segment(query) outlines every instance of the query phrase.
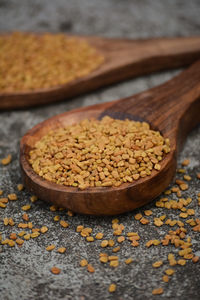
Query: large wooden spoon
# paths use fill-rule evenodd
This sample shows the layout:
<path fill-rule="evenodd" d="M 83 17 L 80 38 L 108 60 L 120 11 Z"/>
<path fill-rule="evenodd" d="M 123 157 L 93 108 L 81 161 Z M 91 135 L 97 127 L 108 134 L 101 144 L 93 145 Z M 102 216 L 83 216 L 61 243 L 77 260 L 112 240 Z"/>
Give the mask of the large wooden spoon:
<path fill-rule="evenodd" d="M 30 191 L 39 196 L 40 199 L 51 202 L 60 207 L 65 207 L 79 213 L 99 215 L 112 215 L 121 213 L 132 210 L 150 201 L 160 194 L 169 184 L 175 175 L 177 154 L 184 140 L 188 133 L 200 120 L 200 61 L 176 77 L 169 81 L 159 86 L 133 96 L 129 98 L 97 105 L 81 108 L 55 116 L 37 125 L 33 128 L 22 138 L 20 148 L 21 154 L 20 159 L 23 176 L 25 184 Z M 161 171 L 153 171 L 151 175 L 129 184 L 124 184 L 118 187 L 110 188 L 91 188 L 81 191 L 76 188 L 70 187 L 66 187 L 44 180 L 34 172 L 28 161 L 29 157 L 29 152 L 40 138 L 52 129 L 74 123 L 86 118 L 100 118 L 105 115 L 109 115 L 113 117 L 122 119 L 127 117 L 134 120 L 143 120 L 151 124 L 152 128 L 160 131 L 164 137 L 169 137 L 171 144 L 171 152 L 161 161 Z"/>
<path fill-rule="evenodd" d="M 133 77 L 165 69 L 170 69 L 188 65 L 200 58 L 200 37 L 174 38 L 163 38 L 143 40 L 112 39 L 99 37 L 79 37 L 85 40 L 99 51 L 105 57 L 105 61 L 98 69 L 86 76 L 79 79 L 75 80 L 70 83 L 52 88 L 33 91 L 26 91 L 7 93 L 0 93 L 0 109 L 23 108 L 36 105 L 40 105 L 56 101 L 62 100 L 85 93 L 110 84 Z"/>

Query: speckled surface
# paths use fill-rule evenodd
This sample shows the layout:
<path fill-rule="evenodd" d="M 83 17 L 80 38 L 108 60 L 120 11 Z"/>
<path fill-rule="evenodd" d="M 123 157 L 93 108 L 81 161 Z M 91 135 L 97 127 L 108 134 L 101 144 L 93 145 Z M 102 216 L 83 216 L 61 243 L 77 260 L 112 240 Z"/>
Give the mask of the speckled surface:
<path fill-rule="evenodd" d="M 124 215 L 118 216 L 120 223 L 124 224 L 126 233 L 130 231 L 137 231 L 141 237 L 140 246 L 136 248 L 132 247 L 128 241 L 124 241 L 118 254 L 120 263 L 118 268 L 113 269 L 107 265 L 101 264 L 98 260 L 100 252 L 112 253 L 112 248 L 101 250 L 100 241 L 89 243 L 76 232 L 76 226 L 81 224 L 93 228 L 94 233 L 103 232 L 106 239 L 113 238 L 111 224 L 112 218 L 108 217 L 100 218 L 77 215 L 70 217 L 64 212 L 51 212 L 48 205 L 39 201 L 31 205 L 29 216 L 35 227 L 48 226 L 48 232 L 34 239 L 25 242 L 21 248 L 16 246 L 11 248 L 6 245 L 0 245 L 0 299 L 4 300 L 77 299 L 81 300 L 92 299 L 143 299 L 179 299 L 186 300 L 191 298 L 195 300 L 200 299 L 200 263 L 194 264 L 190 261 L 183 267 L 179 266 L 173 267 L 175 272 L 168 284 L 162 281 L 162 276 L 168 267 L 167 254 L 172 251 L 178 259 L 178 250 L 171 246 L 165 247 L 161 245 L 147 249 L 144 244 L 150 239 L 157 238 L 161 240 L 165 234 L 170 228 L 166 224 L 159 228 L 153 225 L 153 217 L 165 214 L 172 219 L 179 219 L 179 211 L 156 208 L 154 202 L 146 207 Z M 12 1 L 0 0 L 0 31 L 6 31 L 13 30 L 58 31 L 87 34 L 98 34 L 104 36 L 132 37 L 183 36 L 200 34 L 199 1 L 170 0 L 166 1 L 150 0 L 139 1 L 123 0 L 93 0 L 43 1 L 30 0 Z M 0 167 L 0 189 L 4 189 L 4 195 L 16 191 L 17 184 L 21 182 L 19 163 L 19 141 L 26 131 L 39 122 L 55 114 L 78 107 L 125 97 L 156 85 L 167 80 L 175 75 L 177 71 L 147 76 L 125 82 L 72 100 L 43 107 L 26 110 L 5 112 L 0 112 L 0 159 L 10 152 L 14 158 L 9 166 Z M 200 171 L 199 155 L 200 143 L 200 126 L 189 135 L 179 159 L 179 165 L 183 158 L 190 157 L 191 163 L 186 169 L 192 177 L 189 190 L 183 193 L 184 197 L 191 196 L 193 200 L 189 207 L 195 209 L 195 217 L 200 218 L 200 208 L 197 204 L 197 192 L 200 192 L 200 184 L 196 177 L 196 173 Z M 6 209 L 0 208 L 0 230 L 4 239 L 12 232 L 20 232 L 16 225 L 23 220 L 21 206 L 30 203 L 30 195 L 27 191 L 18 192 L 18 201 L 9 202 Z M 196 255 L 200 255 L 200 234 L 193 231 L 190 226 L 186 225 L 188 231 L 187 236 L 192 237 L 193 251 Z M 133 218 L 137 212 L 142 212 L 147 208 L 153 210 L 153 215 L 147 218 L 151 221 L 149 225 L 142 225 Z M 86 258 L 95 267 L 95 273 L 91 274 L 84 268 L 79 267 L 79 263 L 82 258 Z M 60 254 L 55 251 L 47 252 L 44 248 L 53 242 L 57 248 L 62 246 L 67 248 L 66 254 Z M 55 215 L 59 215 L 70 224 L 69 228 L 63 228 L 57 223 L 52 220 Z M 13 227 L 3 225 L 3 217 L 12 217 L 17 224 Z M 164 293 L 159 296 L 152 296 L 152 288 L 163 287 Z M 157 269 L 152 268 L 152 263 L 161 258 L 165 264 Z M 109 283 L 117 283 L 117 291 L 111 295 L 108 291 Z M 50 271 L 51 266 L 58 266 L 61 270 L 60 275 L 53 275 Z M 133 263 L 127 266 L 123 261 L 129 257 L 133 257 Z"/>

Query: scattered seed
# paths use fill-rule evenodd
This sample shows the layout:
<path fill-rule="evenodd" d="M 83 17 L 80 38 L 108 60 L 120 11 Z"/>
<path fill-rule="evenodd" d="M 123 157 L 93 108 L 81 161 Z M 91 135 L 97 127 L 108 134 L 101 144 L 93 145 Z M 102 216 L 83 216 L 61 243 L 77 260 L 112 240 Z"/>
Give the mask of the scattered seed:
<path fill-rule="evenodd" d="M 109 288 L 108 289 L 109 292 L 112 293 L 116 291 L 116 284 L 110 284 Z"/>
<path fill-rule="evenodd" d="M 51 268 L 51 272 L 56 275 L 60 274 L 61 270 L 57 267 L 56 268 L 55 266 Z"/>
<path fill-rule="evenodd" d="M 155 288 L 152 292 L 153 295 L 159 295 L 163 293 L 163 288 L 157 288 L 156 290 Z"/>
<path fill-rule="evenodd" d="M 8 156 L 2 159 L 1 162 L 2 165 L 6 165 L 10 164 L 10 163 L 12 159 L 12 158 L 11 154 L 8 154 Z"/>
<path fill-rule="evenodd" d="M 53 244 L 46 247 L 47 252 L 48 251 L 51 251 L 55 249 L 55 245 Z"/>

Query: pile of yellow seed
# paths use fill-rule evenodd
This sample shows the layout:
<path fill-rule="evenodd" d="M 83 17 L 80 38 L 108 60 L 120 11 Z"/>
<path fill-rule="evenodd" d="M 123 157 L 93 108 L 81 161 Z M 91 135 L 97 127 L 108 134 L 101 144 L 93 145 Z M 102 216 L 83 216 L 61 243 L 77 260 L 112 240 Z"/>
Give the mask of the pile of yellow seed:
<path fill-rule="evenodd" d="M 150 175 L 153 169 L 160 170 L 161 166 L 159 163 L 170 150 L 168 139 L 164 139 L 158 131 L 152 131 L 147 123 L 128 120 L 118 120 L 106 116 L 101 120 L 90 120 L 86 119 L 77 124 L 71 125 L 65 128 L 61 128 L 51 131 L 40 140 L 30 152 L 30 157 L 29 161 L 36 173 L 45 179 L 63 185 L 77 187 L 84 189 L 88 187 L 101 187 L 118 186 L 125 182 L 129 183 L 140 178 Z"/>
<path fill-rule="evenodd" d="M 6 92 L 33 90 L 53 87 L 67 83 L 77 78 L 87 75 L 99 66 L 104 60 L 103 56 L 99 53 L 85 41 L 77 38 L 69 37 L 63 34 L 42 34 L 38 35 L 30 33 L 24 33 L 17 32 L 10 34 L 0 36 L 0 92 Z"/>

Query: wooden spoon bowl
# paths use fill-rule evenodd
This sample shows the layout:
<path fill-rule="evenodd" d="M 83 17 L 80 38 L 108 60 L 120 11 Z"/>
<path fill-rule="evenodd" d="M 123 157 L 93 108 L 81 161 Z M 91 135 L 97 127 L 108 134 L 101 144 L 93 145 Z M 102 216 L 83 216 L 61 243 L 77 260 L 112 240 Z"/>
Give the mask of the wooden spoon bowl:
<path fill-rule="evenodd" d="M 37 105 L 41 105 L 70 98 L 96 89 L 117 82 L 133 77 L 150 73 L 165 69 L 170 69 L 185 66 L 200 58 L 200 37 L 168 38 L 162 38 L 141 40 L 116 39 L 97 37 L 77 36 L 77 38 L 84 39 L 100 53 L 104 56 L 105 60 L 104 63 L 88 75 L 72 81 L 64 85 L 32 91 L 25 91 L 5 93 L 0 93 L 0 110 L 19 108 L 24 108 Z"/>
<path fill-rule="evenodd" d="M 100 215 L 113 215 L 129 211 L 141 206 L 147 203 L 159 195 L 169 184 L 173 179 L 176 169 L 176 164 L 177 154 L 187 134 L 200 120 L 200 62 L 197 62 L 190 68 L 166 83 L 154 88 L 128 98 L 102 104 L 81 108 L 55 116 L 37 125 L 33 128 L 22 138 L 20 146 L 20 160 L 24 182 L 28 189 L 35 194 L 41 199 L 52 203 L 59 207 L 65 207 L 75 212 L 87 214 Z M 59 185 L 45 180 L 34 172 L 28 161 L 29 157 L 29 152 L 34 146 L 37 141 L 48 132 L 53 129 L 75 123 L 86 118 L 100 118 L 106 115 L 113 117 L 121 119 L 128 118 L 135 120 L 143 120 L 151 124 L 152 129 L 159 130 L 165 138 L 169 137 L 171 145 L 171 150 L 161 162 L 161 171 L 152 170 L 151 175 L 128 184 L 123 184 L 118 187 L 109 187 L 89 188 L 82 191 L 77 188 Z"/>

